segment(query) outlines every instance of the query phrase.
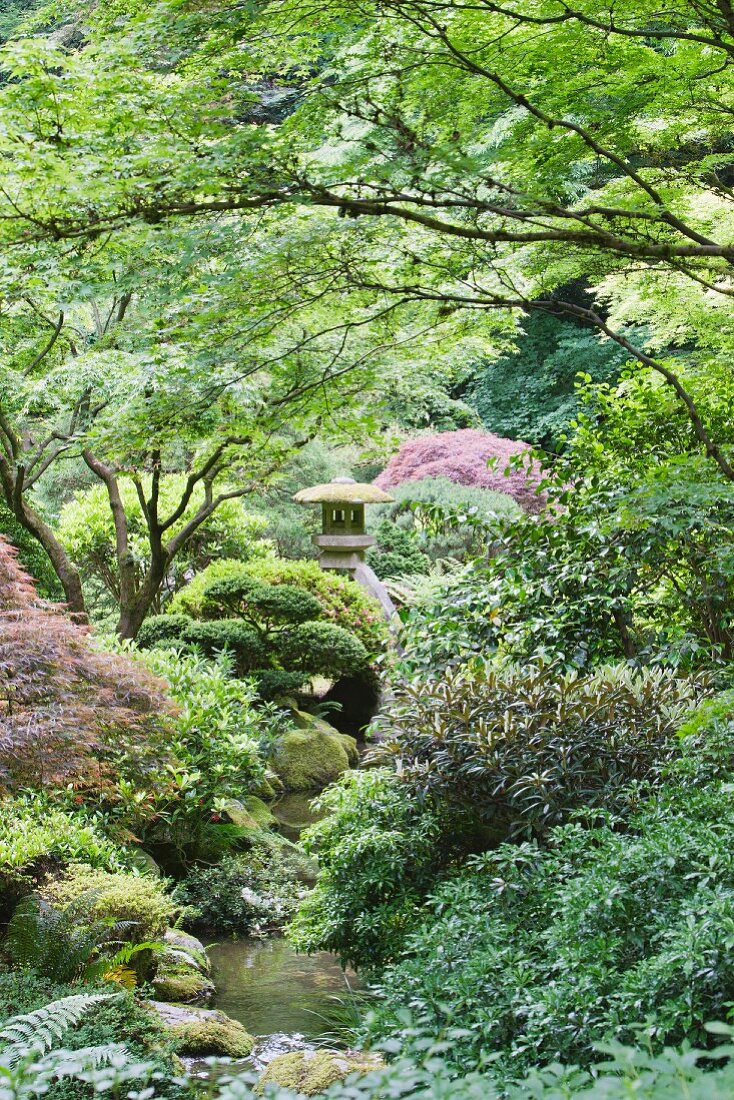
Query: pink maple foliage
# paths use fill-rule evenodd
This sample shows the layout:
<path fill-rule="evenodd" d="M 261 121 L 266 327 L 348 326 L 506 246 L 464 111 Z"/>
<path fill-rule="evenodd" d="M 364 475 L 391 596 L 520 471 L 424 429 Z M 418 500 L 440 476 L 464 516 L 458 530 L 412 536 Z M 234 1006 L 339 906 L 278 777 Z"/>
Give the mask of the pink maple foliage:
<path fill-rule="evenodd" d="M 510 466 L 510 459 L 514 456 L 531 452 L 528 444 L 503 438 L 492 433 L 474 429 L 462 429 L 415 437 L 404 443 L 375 481 L 376 485 L 385 490 L 407 481 L 415 481 L 427 478 L 444 478 L 461 485 L 484 488 L 508 494 L 528 512 L 539 512 L 544 498 L 536 492 L 541 473 L 535 464 L 527 461 L 521 469 Z M 496 460 L 490 467 L 489 461 Z"/>

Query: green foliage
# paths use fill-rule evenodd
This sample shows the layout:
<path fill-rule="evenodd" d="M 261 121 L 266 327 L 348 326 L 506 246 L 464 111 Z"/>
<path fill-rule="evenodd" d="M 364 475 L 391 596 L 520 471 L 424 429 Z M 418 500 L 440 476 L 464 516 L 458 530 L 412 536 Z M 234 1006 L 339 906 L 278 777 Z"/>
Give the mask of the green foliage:
<path fill-rule="evenodd" d="M 0 500 L 0 534 L 5 536 L 18 550 L 20 562 L 23 568 L 33 578 L 40 596 L 52 600 L 63 600 L 64 596 L 63 590 L 46 554 L 38 542 L 32 538 L 17 521 L 7 507 L 4 501 Z"/>
<path fill-rule="evenodd" d="M 242 676 L 254 673 L 260 692 L 301 686 L 312 674 L 334 678 L 368 671 L 369 655 L 359 636 L 328 619 L 337 615 L 334 605 L 327 606 L 304 585 L 265 582 L 244 566 L 229 571 L 229 563 L 222 563 L 220 569 L 225 575 L 198 585 L 193 597 L 186 599 L 188 590 L 183 592 L 176 606 L 197 607 L 207 621 L 200 622 L 179 613 L 151 618 L 141 629 L 140 642 L 144 645 L 175 637 L 188 646 L 195 645 L 206 653 L 216 653 L 226 648 L 233 654 L 237 675 Z M 298 578 L 298 566 L 310 567 L 313 563 L 283 563 L 287 572 Z M 328 584 L 316 590 L 329 592 Z M 268 675 L 268 664 L 275 675 Z"/>
<path fill-rule="evenodd" d="M 232 677 L 232 666 L 227 656 L 212 660 L 172 650 L 152 649 L 142 657 L 150 669 L 166 681 L 179 709 L 173 720 L 170 749 L 174 760 L 167 769 L 170 786 L 161 792 L 151 789 L 147 796 L 155 816 L 146 834 L 158 842 L 172 845 L 188 859 L 237 841 L 238 830 L 221 823 L 219 811 L 221 803 L 259 788 L 265 774 L 265 759 L 271 745 L 286 723 L 284 715 L 270 704 L 256 704 L 255 690 L 250 683 Z M 133 803 L 141 794 L 132 790 Z"/>
<path fill-rule="evenodd" d="M 328 811 L 324 819 L 309 829 L 302 839 L 307 850 L 318 857 L 320 872 L 316 887 L 305 900 L 289 931 L 300 950 L 330 950 L 346 960 L 373 971 L 400 951 L 406 931 L 415 920 L 416 906 L 433 884 L 442 865 L 451 859 L 451 832 L 446 809 L 421 800 L 408 785 L 385 769 L 350 773 L 316 800 L 316 808 Z"/>
<path fill-rule="evenodd" d="M 367 671 L 368 655 L 363 643 L 349 631 L 333 623 L 316 621 L 301 623 L 285 632 L 278 646 L 278 656 L 285 666 L 294 669 L 301 669 L 306 673 L 324 675 L 334 679 Z"/>
<path fill-rule="evenodd" d="M 485 427 L 501 436 L 525 441 L 547 448 L 555 448 L 578 411 L 576 388 L 579 372 L 594 382 L 615 382 L 630 354 L 617 344 L 601 338 L 593 328 L 585 328 L 556 316 L 539 313 L 526 317 L 518 334 L 516 351 L 481 366 L 468 398 L 477 410 Z"/>
<path fill-rule="evenodd" d="M 212 928 L 240 935 L 257 934 L 280 929 L 292 915 L 304 889 L 292 864 L 281 856 L 277 849 L 255 843 L 246 854 L 225 857 L 212 867 L 193 868 L 176 889 L 175 898 L 187 908 L 186 921 L 197 927 Z"/>
<path fill-rule="evenodd" d="M 378 543 L 368 551 L 368 562 L 379 578 L 398 577 L 408 575 L 425 574 L 429 567 L 429 558 L 421 549 L 416 539 L 408 530 L 396 525 L 391 520 L 383 520 L 374 531 Z"/>
<path fill-rule="evenodd" d="M 168 893 L 165 881 L 148 875 L 113 874 L 106 871 L 79 864 L 68 867 L 63 875 L 45 882 L 41 891 L 41 898 L 63 912 L 80 902 L 88 915 L 95 920 L 111 919 L 125 925 L 126 939 L 136 943 L 160 939 L 168 926 L 175 921 L 179 909 Z"/>
<path fill-rule="evenodd" d="M 320 804 L 332 812 L 306 834 L 305 842 L 318 857 L 321 871 L 314 894 L 305 902 L 294 923 L 295 942 L 309 950 L 329 949 L 369 970 L 398 955 L 422 899 L 457 861 L 470 852 L 494 847 L 509 836 L 541 836 L 577 812 L 593 823 L 612 813 L 621 821 L 635 811 L 643 790 L 660 781 L 667 765 L 681 754 L 676 729 L 702 692 L 702 686 L 658 670 L 636 673 L 622 666 L 585 678 L 550 667 L 525 668 L 474 665 L 439 680 L 421 680 L 395 687 L 395 696 L 380 719 L 383 738 L 372 753 L 372 762 L 389 763 L 388 768 L 349 777 L 322 797 Z"/>
<path fill-rule="evenodd" d="M 566 451 L 548 473 L 546 488 L 551 501 L 545 514 L 510 520 L 492 532 L 490 561 L 477 561 L 410 611 L 403 639 L 406 665 L 417 670 L 461 662 L 467 655 L 499 652 L 520 660 L 542 656 L 576 669 L 624 658 L 642 663 L 657 662 L 689 668 L 729 659 L 733 645 L 734 597 L 733 486 L 695 451 L 698 444 L 672 398 L 646 371 L 631 376 L 614 392 L 603 386 L 586 390 L 584 411 Z M 723 377 L 713 390 L 693 371 L 687 381 L 715 423 L 720 417 L 719 402 L 731 399 L 730 383 Z M 721 435 L 729 430 L 721 420 Z"/>
<path fill-rule="evenodd" d="M 474 663 L 437 679 L 419 679 L 396 686 L 393 699 L 379 719 L 384 736 L 374 755 L 383 762 L 394 762 L 402 778 L 416 793 L 454 806 L 466 818 L 469 831 L 473 820 L 487 826 L 496 837 L 541 835 L 582 806 L 592 820 L 596 811 L 623 814 L 630 807 L 630 785 L 655 778 L 680 749 L 675 733 L 687 713 L 710 685 L 706 676 L 699 681 L 675 677 L 663 669 L 635 671 L 627 666 L 608 667 L 589 676 L 563 672 L 558 666 L 538 664 L 521 667 Z"/>
<path fill-rule="evenodd" d="M 210 583 L 204 590 L 203 611 L 205 616 L 218 619 L 227 614 L 250 621 L 256 630 L 263 631 L 273 630 L 282 625 L 302 623 L 321 617 L 322 607 L 319 601 L 308 592 L 293 585 L 282 584 L 274 585 L 264 584 L 246 576 L 242 576 Z"/>
<path fill-rule="evenodd" d="M 120 596 L 120 580 L 115 549 L 115 530 L 106 487 L 99 485 L 78 492 L 62 508 L 59 523 L 59 537 L 84 578 L 90 606 L 103 610 L 115 607 Z M 267 522 L 262 516 L 248 512 L 240 499 L 224 502 L 177 556 L 167 576 L 159 602 L 164 603 L 185 584 L 191 573 L 205 568 L 212 560 L 234 558 L 245 561 L 272 554 L 272 547 L 261 538 Z M 135 485 L 129 481 L 122 483 L 121 496 L 127 518 L 129 551 L 141 577 L 150 565 L 150 549 L 146 521 Z M 170 476 L 162 480 L 160 491 L 160 506 L 165 513 L 173 512 L 184 489 L 184 477 Z M 190 522 L 203 502 L 202 489 L 195 493 L 175 525 L 170 529 L 169 538 L 173 538 Z"/>
<path fill-rule="evenodd" d="M 321 605 L 322 617 L 355 634 L 363 644 L 372 658 L 382 652 L 386 646 L 388 633 L 379 605 L 363 588 L 348 578 L 324 571 L 315 561 L 289 561 L 273 559 L 250 564 L 245 569 L 239 561 L 215 562 L 197 576 L 171 601 L 170 612 L 183 613 L 197 619 L 204 617 L 203 595 L 209 584 L 222 580 L 239 579 L 250 579 L 263 585 L 294 586 L 315 597 Z"/>
<path fill-rule="evenodd" d="M 157 1096 L 179 1099 L 190 1094 L 189 1088 L 176 1080 L 175 1063 L 168 1052 L 166 1035 L 154 1014 L 124 991 L 111 995 L 107 989 L 99 992 L 93 989 L 80 994 L 78 986 L 59 985 L 30 972 L 5 972 L 0 975 L 0 1021 L 11 1033 L 20 1025 L 19 1042 L 13 1046 L 15 1066 L 20 1080 L 12 1083 L 18 1091 L 7 1094 L 7 1100 L 43 1095 L 52 1100 L 80 1100 L 97 1094 L 96 1087 L 85 1083 L 87 1074 L 105 1052 L 111 1064 L 105 1071 L 95 1070 L 90 1075 L 99 1078 L 99 1088 L 102 1093 L 109 1089 L 109 1078 L 140 1080 L 140 1068 L 136 1073 L 125 1068 L 134 1060 L 146 1060 L 146 1073 L 161 1074 Z M 39 1066 L 37 1053 L 29 1054 L 35 1043 L 29 1031 L 48 1041 L 50 1048 L 48 1060 Z M 4 1088 L 11 1086 L 5 1075 L 9 1060 L 0 1052 Z M 78 1016 L 78 1007 L 86 1003 L 95 1010 Z"/>
<path fill-rule="evenodd" d="M 597 1059 L 592 1044 L 612 1038 L 632 1043 L 642 1036 L 657 1050 L 664 1043 L 707 1042 L 702 1020 L 725 1017 L 734 986 L 729 938 L 734 912 L 734 878 L 730 841 L 733 822 L 730 782 L 719 782 L 706 788 L 672 787 L 642 806 L 625 834 L 616 830 L 613 823 L 592 829 L 573 823 L 555 831 L 545 851 L 532 844 L 508 846 L 469 861 L 463 873 L 439 887 L 427 907 L 423 925 L 405 944 L 405 959 L 383 979 L 386 1013 L 408 1003 L 436 1032 L 450 1025 L 467 1029 L 457 1041 L 450 1057 L 465 1068 L 494 1051 L 499 1076 L 514 1078 L 534 1064 L 563 1061 L 586 1065 Z"/>
<path fill-rule="evenodd" d="M 0 875 L 7 884 L 28 881 L 33 874 L 60 865 L 82 861 L 104 870 L 117 871 L 124 870 L 128 862 L 122 851 L 104 834 L 95 821 L 82 811 L 72 812 L 53 805 L 42 796 L 28 796 L 3 800 L 0 818 Z"/>
<path fill-rule="evenodd" d="M 463 486 L 444 478 L 438 477 L 407 481 L 390 488 L 390 495 L 395 498 L 395 503 L 374 507 L 371 515 L 379 517 L 378 528 L 395 530 L 395 526 L 413 534 L 417 541 L 417 548 L 432 561 L 450 558 L 463 559 L 485 555 L 488 539 L 487 530 L 501 520 L 520 517 L 521 509 L 510 495 L 475 486 Z M 383 545 L 383 539 L 378 535 L 379 551 Z M 374 568 L 373 550 L 369 554 Z M 413 572 L 426 572 L 424 568 Z"/>
<path fill-rule="evenodd" d="M 207 657 L 216 657 L 226 651 L 233 659 L 237 676 L 246 676 L 264 663 L 267 655 L 267 648 L 259 632 L 242 620 L 232 618 L 216 621 L 198 622 L 182 614 L 178 614 L 150 616 L 142 625 L 136 641 L 143 649 L 161 645 L 165 647 L 173 643 L 178 643 L 188 648 L 194 648 Z"/>
<path fill-rule="evenodd" d="M 106 952 L 109 958 L 102 963 L 102 970 L 108 970 L 116 961 L 111 958 L 113 947 L 118 947 L 129 939 L 130 923 L 105 916 L 100 918 L 93 915 L 94 895 L 84 894 L 60 909 L 33 895 L 22 900 L 18 905 L 8 925 L 4 946 L 13 965 L 19 969 L 34 970 L 58 984 L 81 980 L 93 980 L 98 977 L 98 962 L 100 955 Z"/>

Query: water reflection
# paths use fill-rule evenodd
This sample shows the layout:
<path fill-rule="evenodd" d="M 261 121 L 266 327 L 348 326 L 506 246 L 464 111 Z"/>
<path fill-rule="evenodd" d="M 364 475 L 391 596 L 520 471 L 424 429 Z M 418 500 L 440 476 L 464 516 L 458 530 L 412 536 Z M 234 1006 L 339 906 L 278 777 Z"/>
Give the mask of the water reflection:
<path fill-rule="evenodd" d="M 246 939 L 214 943 L 209 950 L 217 992 L 212 1005 L 242 1023 L 255 1036 L 269 1036 L 278 1034 L 302 1036 L 306 1039 L 319 1037 L 330 1030 L 330 1013 L 335 995 L 348 996 L 349 990 L 357 988 L 358 982 L 353 972 L 343 971 L 337 958 L 324 952 L 310 956 L 298 955 L 284 938 L 264 940 Z"/>

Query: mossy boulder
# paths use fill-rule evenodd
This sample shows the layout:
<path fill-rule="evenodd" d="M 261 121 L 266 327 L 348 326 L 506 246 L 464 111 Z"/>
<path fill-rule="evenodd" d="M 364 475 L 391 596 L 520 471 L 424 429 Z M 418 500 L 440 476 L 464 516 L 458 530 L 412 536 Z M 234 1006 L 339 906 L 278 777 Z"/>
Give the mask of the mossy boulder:
<path fill-rule="evenodd" d="M 255 1044 L 254 1037 L 247 1032 L 243 1025 L 217 1010 L 186 1007 L 150 1001 L 150 1006 L 160 1018 L 170 1038 L 174 1040 L 179 1054 L 194 1057 L 226 1057 L 236 1059 L 249 1057 Z"/>
<path fill-rule="evenodd" d="M 347 734 L 336 732 L 338 738 L 347 755 L 349 761 L 350 767 L 358 767 L 360 763 L 360 755 L 356 738 Z"/>
<path fill-rule="evenodd" d="M 243 797 L 242 802 L 246 810 L 258 825 L 260 827 L 266 829 L 275 827 L 277 824 L 276 819 L 265 802 L 261 798 L 251 794 Z"/>
<path fill-rule="evenodd" d="M 289 1088 L 307 1096 L 316 1096 L 333 1084 L 344 1081 L 350 1074 L 357 1073 L 365 1074 L 381 1067 L 383 1063 L 380 1056 L 361 1052 L 349 1052 L 319 1050 L 315 1051 L 301 1051 L 280 1055 L 271 1061 L 260 1077 L 256 1090 L 262 1093 L 267 1085 L 274 1084 L 284 1088 Z"/>
<path fill-rule="evenodd" d="M 177 929 L 167 929 L 163 940 L 165 947 L 159 962 L 159 969 L 165 971 L 166 967 L 184 966 L 189 969 L 193 969 L 207 977 L 211 971 L 211 964 L 203 944 L 195 937 Z"/>
<path fill-rule="evenodd" d="M 279 775 L 288 791 L 320 790 L 332 783 L 350 768 L 350 759 L 341 734 L 312 728 L 291 731 L 281 735 L 272 760 L 272 766 Z"/>
<path fill-rule="evenodd" d="M 215 992 L 215 988 L 208 976 L 192 965 L 179 961 L 173 962 L 164 956 L 152 983 L 156 998 L 161 1001 L 187 1004 L 206 999 Z"/>
<path fill-rule="evenodd" d="M 245 831 L 252 833 L 257 834 L 262 830 L 262 826 L 258 822 L 242 800 L 234 799 L 228 799 L 223 805 L 224 810 L 232 823 Z"/>

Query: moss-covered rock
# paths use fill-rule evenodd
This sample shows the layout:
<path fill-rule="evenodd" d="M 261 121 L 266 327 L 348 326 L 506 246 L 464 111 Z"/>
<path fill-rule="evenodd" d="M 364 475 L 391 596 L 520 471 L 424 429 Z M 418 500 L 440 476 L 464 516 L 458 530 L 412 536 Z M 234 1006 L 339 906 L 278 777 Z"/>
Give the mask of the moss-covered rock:
<path fill-rule="evenodd" d="M 261 826 L 246 806 L 243 801 L 235 799 L 228 799 L 223 805 L 224 810 L 232 823 L 245 831 L 256 834 L 260 832 L 262 828 Z"/>
<path fill-rule="evenodd" d="M 195 1057 L 219 1056 L 237 1059 L 248 1057 L 253 1049 L 255 1040 L 240 1023 L 227 1017 L 220 1019 L 208 1019 L 189 1023 L 173 1029 L 171 1033 L 176 1040 L 179 1053 Z"/>
<path fill-rule="evenodd" d="M 179 1054 L 194 1057 L 227 1057 L 236 1059 L 248 1057 L 254 1048 L 255 1040 L 241 1024 L 217 1010 L 186 1007 L 150 1001 L 150 1007 L 160 1018 L 170 1038 L 174 1040 Z"/>
<path fill-rule="evenodd" d="M 250 815 L 259 826 L 266 829 L 275 827 L 277 823 L 275 818 L 269 808 L 263 800 L 255 795 L 250 794 L 241 799 L 245 808 Z"/>
<path fill-rule="evenodd" d="M 195 937 L 177 929 L 167 929 L 163 940 L 165 947 L 159 962 L 159 970 L 164 971 L 172 967 L 181 966 L 194 970 L 208 977 L 211 971 L 211 964 L 203 944 Z"/>
<path fill-rule="evenodd" d="M 347 755 L 349 761 L 350 767 L 358 767 L 360 763 L 360 757 L 357 740 L 349 734 L 340 733 L 337 730 L 336 734 Z"/>
<path fill-rule="evenodd" d="M 156 997 L 161 1001 L 186 1004 L 206 999 L 215 992 L 215 987 L 209 978 L 198 970 L 188 965 L 181 963 L 172 964 L 164 960 L 152 983 Z"/>
<path fill-rule="evenodd" d="M 383 1064 L 381 1058 L 377 1055 L 360 1052 L 319 1051 L 299 1051 L 278 1056 L 269 1064 L 260 1077 L 257 1090 L 262 1093 L 267 1085 L 272 1084 L 292 1089 L 307 1096 L 317 1096 L 331 1085 L 345 1080 L 350 1074 L 359 1073 L 364 1074 L 379 1068 Z"/>
<path fill-rule="evenodd" d="M 330 733 L 312 728 L 287 732 L 280 738 L 272 760 L 272 765 L 288 790 L 295 791 L 320 790 L 332 783 L 350 767 L 349 756 L 339 734 L 335 731 Z"/>

